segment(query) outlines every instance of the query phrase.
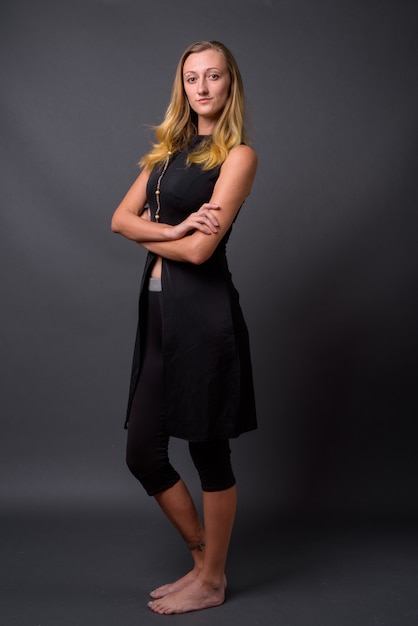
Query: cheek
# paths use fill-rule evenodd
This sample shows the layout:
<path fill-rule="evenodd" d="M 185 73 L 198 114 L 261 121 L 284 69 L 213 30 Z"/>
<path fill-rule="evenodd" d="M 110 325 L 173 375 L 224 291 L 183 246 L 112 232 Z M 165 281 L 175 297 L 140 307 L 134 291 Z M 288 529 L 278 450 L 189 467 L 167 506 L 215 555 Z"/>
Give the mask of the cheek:
<path fill-rule="evenodd" d="M 226 100 L 228 99 L 230 93 L 230 89 L 231 85 L 229 84 L 224 84 L 220 95 Z"/>
<path fill-rule="evenodd" d="M 187 99 L 189 102 L 190 104 L 191 92 L 190 94 L 190 89 L 187 88 L 189 87 L 184 84 L 183 86 L 185 95 Z"/>
<path fill-rule="evenodd" d="M 193 95 L 190 89 L 189 92 L 185 86 L 184 91 L 186 99 L 189 104 L 190 108 L 194 111 L 195 109 L 195 104 Z"/>
<path fill-rule="evenodd" d="M 221 96 L 224 102 L 225 102 L 225 104 L 229 97 L 229 87 L 225 87 L 222 92 L 222 96 Z"/>

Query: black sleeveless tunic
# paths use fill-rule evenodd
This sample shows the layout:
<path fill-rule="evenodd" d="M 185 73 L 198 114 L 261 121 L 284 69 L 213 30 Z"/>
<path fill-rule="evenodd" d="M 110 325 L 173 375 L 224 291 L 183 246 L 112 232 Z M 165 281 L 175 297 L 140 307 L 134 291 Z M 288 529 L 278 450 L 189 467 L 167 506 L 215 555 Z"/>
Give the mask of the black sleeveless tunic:
<path fill-rule="evenodd" d="M 232 438 L 257 427 L 248 334 L 239 302 L 239 295 L 232 282 L 226 259 L 226 246 L 232 226 L 219 244 L 210 259 L 200 265 L 163 259 L 162 272 L 164 377 L 161 387 L 164 402 L 166 427 L 170 435 L 191 441 L 201 441 L 224 438 Z M 198 135 L 188 149 L 174 154 L 162 179 L 160 191 L 160 221 L 172 225 L 179 223 L 210 199 L 220 171 L 220 166 L 205 172 L 196 164 L 186 165 L 187 155 L 202 138 Z M 144 306 L 147 295 L 147 284 L 156 255 L 149 253 L 145 265 L 139 297 L 139 319 L 133 361 L 126 427 L 137 381 L 140 374 L 141 339 L 146 330 Z M 147 197 L 153 221 L 156 210 L 155 191 L 161 168 L 157 167 L 151 173 L 147 189 Z"/>

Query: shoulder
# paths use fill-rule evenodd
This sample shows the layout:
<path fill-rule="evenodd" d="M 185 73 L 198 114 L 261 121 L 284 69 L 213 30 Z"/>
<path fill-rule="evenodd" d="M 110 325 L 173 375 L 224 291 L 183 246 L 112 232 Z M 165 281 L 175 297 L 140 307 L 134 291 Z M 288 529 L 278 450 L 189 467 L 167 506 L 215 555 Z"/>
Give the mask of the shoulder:
<path fill-rule="evenodd" d="M 253 149 L 249 145 L 242 144 L 231 149 L 229 153 L 222 166 L 222 169 L 226 169 L 239 167 L 246 170 L 256 170 L 258 161 L 257 155 Z"/>
<path fill-rule="evenodd" d="M 255 151 L 250 146 L 245 144 L 240 145 L 235 147 L 230 150 L 228 157 L 232 156 L 235 158 L 254 160 L 257 160 L 257 156 Z"/>

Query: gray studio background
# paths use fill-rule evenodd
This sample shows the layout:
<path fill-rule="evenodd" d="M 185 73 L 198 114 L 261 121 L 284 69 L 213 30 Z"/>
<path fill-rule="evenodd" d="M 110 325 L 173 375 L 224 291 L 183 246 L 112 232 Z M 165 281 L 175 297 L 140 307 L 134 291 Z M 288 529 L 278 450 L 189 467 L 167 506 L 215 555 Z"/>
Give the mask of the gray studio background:
<path fill-rule="evenodd" d="M 2 0 L 0 9 L 1 135 L 0 147 L 1 375 L 0 495 L 3 509 L 77 506 L 152 507 L 124 465 L 124 417 L 135 328 L 138 290 L 145 255 L 139 247 L 109 232 L 111 214 L 138 172 L 136 164 L 153 137 L 148 126 L 159 123 L 167 106 L 176 63 L 184 48 L 198 39 L 219 39 L 232 49 L 242 70 L 248 99 L 254 145 L 259 155 L 259 175 L 237 222 L 229 247 L 230 266 L 241 297 L 251 335 L 260 429 L 232 443 L 242 505 L 260 512 L 331 514 L 347 516 L 414 516 L 418 512 L 416 495 L 417 343 L 417 72 L 416 3 L 405 1 L 349 1 L 268 0 L 145 2 L 130 0 L 36 1 Z M 198 488 L 184 443 L 173 442 L 173 456 L 194 491 Z"/>

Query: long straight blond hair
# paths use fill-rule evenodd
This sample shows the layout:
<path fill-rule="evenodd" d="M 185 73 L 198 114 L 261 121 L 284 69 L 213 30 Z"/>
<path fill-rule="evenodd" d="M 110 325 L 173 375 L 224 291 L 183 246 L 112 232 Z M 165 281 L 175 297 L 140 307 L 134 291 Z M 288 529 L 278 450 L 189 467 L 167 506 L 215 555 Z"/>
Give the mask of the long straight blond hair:
<path fill-rule="evenodd" d="M 139 164 L 151 169 L 166 159 L 168 152 L 175 152 L 186 148 L 197 131 L 197 115 L 191 108 L 186 96 L 183 84 L 183 69 L 185 61 L 191 54 L 213 49 L 221 54 L 225 58 L 231 81 L 229 96 L 221 115 L 215 126 L 210 140 L 204 141 L 188 156 L 188 163 L 197 163 L 205 170 L 211 169 L 222 164 L 231 149 L 243 143 L 249 144 L 244 122 L 245 114 L 245 103 L 242 77 L 235 59 L 229 49 L 223 44 L 217 41 L 201 41 L 193 44 L 186 49 L 181 57 L 177 67 L 172 90 L 170 103 L 167 109 L 163 122 L 155 128 L 156 141 L 153 145 L 152 150 L 143 156 Z"/>

